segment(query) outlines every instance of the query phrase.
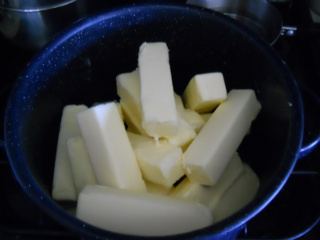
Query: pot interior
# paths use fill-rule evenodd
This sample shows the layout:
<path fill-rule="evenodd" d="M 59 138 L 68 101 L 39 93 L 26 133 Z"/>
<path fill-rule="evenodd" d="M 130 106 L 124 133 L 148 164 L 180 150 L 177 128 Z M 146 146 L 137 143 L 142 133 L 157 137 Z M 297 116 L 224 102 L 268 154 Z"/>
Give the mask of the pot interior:
<path fill-rule="evenodd" d="M 226 224 L 239 226 L 242 220 L 247 220 L 263 208 L 273 197 L 286 180 L 294 165 L 301 141 L 302 130 L 302 115 L 301 102 L 295 82 L 288 70 L 269 46 L 252 35 L 234 21 L 221 14 L 193 7 L 169 5 L 142 5 L 113 11 L 85 19 L 60 35 L 37 55 L 19 78 L 9 101 L 6 119 L 6 141 L 10 160 L 16 176 L 29 195 L 37 201 L 51 215 L 65 225 L 74 228 L 82 226 L 81 222 L 68 215 L 60 206 L 51 199 L 53 171 L 60 120 L 63 107 L 68 104 L 85 104 L 89 106 L 98 102 L 118 100 L 115 79 L 118 74 L 132 71 L 136 68 L 139 46 L 144 42 L 162 41 L 168 43 L 170 62 L 175 91 L 179 94 L 183 92 L 189 81 L 195 74 L 218 71 L 223 73 L 228 90 L 244 88 L 254 89 L 262 106 L 260 114 L 254 122 L 250 133 L 243 142 L 239 150 L 242 160 L 250 165 L 260 178 L 261 186 L 255 200 L 242 211 L 228 219 L 200 233 L 206 234 L 224 229 Z M 88 227 L 86 231 L 92 231 L 99 236 L 106 236 L 107 232 Z"/>

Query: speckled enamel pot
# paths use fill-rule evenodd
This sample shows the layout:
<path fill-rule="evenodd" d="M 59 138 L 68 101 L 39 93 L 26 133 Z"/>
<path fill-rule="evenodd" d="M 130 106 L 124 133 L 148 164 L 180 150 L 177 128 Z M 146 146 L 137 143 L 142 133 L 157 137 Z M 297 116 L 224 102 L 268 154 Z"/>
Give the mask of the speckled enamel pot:
<path fill-rule="evenodd" d="M 251 166 L 260 178 L 261 186 L 255 199 L 241 210 L 223 221 L 203 229 L 175 236 L 169 236 L 165 239 L 234 239 L 242 229 L 245 223 L 257 214 L 275 197 L 286 181 L 292 170 L 299 155 L 303 133 L 303 110 L 299 91 L 295 80 L 285 64 L 268 44 L 231 19 L 213 11 L 182 5 L 135 5 L 106 12 L 80 21 L 58 36 L 33 59 L 17 81 L 9 100 L 5 120 L 5 139 L 8 156 L 17 179 L 26 193 L 49 215 L 58 222 L 86 238 L 103 239 L 142 239 L 141 237 L 127 236 L 102 230 L 76 219 L 72 214 L 72 206 L 57 203 L 51 197 L 52 180 L 56 146 L 62 109 L 67 104 L 90 104 L 117 99 L 115 79 L 117 74 L 134 70 L 137 66 L 138 49 L 142 42 L 165 41 L 170 49 L 170 60 L 175 92 L 181 94 L 191 77 L 198 73 L 221 71 L 224 75 L 228 90 L 236 88 L 251 88 L 255 90 L 258 98 L 262 105 L 262 109 L 251 130 L 239 149 L 242 159 Z"/>

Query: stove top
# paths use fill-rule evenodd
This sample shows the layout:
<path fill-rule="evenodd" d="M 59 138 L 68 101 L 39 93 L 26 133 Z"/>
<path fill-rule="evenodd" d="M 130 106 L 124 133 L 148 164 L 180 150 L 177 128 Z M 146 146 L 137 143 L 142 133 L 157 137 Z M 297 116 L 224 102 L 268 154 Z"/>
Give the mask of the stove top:
<path fill-rule="evenodd" d="M 316 146 L 311 153 L 299 160 L 293 172 L 285 186 L 271 203 L 260 213 L 246 224 L 238 239 L 319 239 L 320 233 L 320 146 Z M 301 87 L 303 95 L 308 95 L 307 89 L 311 90 L 316 95 L 320 97 L 320 17 L 310 11 L 306 1 L 296 0 L 288 0 L 284 1 L 271 1 L 280 10 L 285 26 L 293 26 L 294 30 L 291 35 L 287 34 L 279 38 L 277 42 L 273 45 L 283 59 L 288 64 Z M 25 194 L 14 177 L 4 151 L 0 147 L 0 239 L 20 239 L 24 240 L 35 239 L 71 239 L 82 239 L 65 228 L 42 212 Z M 0 87 L 0 122 L 2 127 L 6 102 L 12 86 L 19 73 L 36 52 L 18 47 L 0 37 L 0 70 L 1 74 Z M 305 106 L 306 110 L 306 142 L 319 138 L 320 118 L 319 104 L 315 105 L 306 100 Z M 3 128 L 0 128 L 0 138 L 3 139 Z M 5 144 L 0 139 L 0 145 Z"/>

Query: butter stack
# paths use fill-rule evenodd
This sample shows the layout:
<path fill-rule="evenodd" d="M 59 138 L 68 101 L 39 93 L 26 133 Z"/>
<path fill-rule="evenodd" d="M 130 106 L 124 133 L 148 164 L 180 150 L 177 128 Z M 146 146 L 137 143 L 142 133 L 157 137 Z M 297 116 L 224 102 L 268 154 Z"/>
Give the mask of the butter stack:
<path fill-rule="evenodd" d="M 78 200 L 77 217 L 88 223 L 108 230 L 126 234 L 145 236 L 163 236 L 183 233 L 206 227 L 229 216 L 247 204 L 255 195 L 259 187 L 259 179 L 247 163 L 242 162 L 237 150 L 261 108 L 253 90 L 248 89 L 234 90 L 227 92 L 223 76 L 220 72 L 198 74 L 192 77 L 184 92 L 180 96 L 174 92 L 169 61 L 169 51 L 165 42 L 145 43 L 140 46 L 137 68 L 130 72 L 119 74 L 116 79 L 119 102 L 109 102 L 91 107 L 70 105 L 65 107 L 76 109 L 70 113 L 63 111 L 54 177 L 53 196 L 56 200 Z M 58 179 L 66 179 L 67 186 L 63 187 L 64 182 Z M 236 201 L 238 195 L 241 200 Z"/>

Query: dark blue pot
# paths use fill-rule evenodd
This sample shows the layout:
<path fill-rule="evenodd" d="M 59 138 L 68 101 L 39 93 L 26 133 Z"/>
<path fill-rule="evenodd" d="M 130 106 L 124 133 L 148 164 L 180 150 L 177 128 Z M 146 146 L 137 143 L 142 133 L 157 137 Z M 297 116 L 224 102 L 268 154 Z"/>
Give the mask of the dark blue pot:
<path fill-rule="evenodd" d="M 82 222 L 63 209 L 64 205 L 56 203 L 51 197 L 51 189 L 56 146 L 62 108 L 68 104 L 90 104 L 117 99 L 115 77 L 120 73 L 132 71 L 137 67 L 137 56 L 139 47 L 143 41 L 165 41 L 170 49 L 170 59 L 175 91 L 180 95 L 194 74 L 216 71 L 223 72 L 228 90 L 235 88 L 253 88 L 262 105 L 262 110 L 252 127 L 251 133 L 245 139 L 239 150 L 243 160 L 249 164 L 259 176 L 261 183 L 260 190 L 253 201 L 237 213 L 225 220 L 204 229 L 176 236 L 171 236 L 166 239 L 234 239 L 242 229 L 245 223 L 261 211 L 276 195 L 285 183 L 293 168 L 300 152 L 303 135 L 303 109 L 299 91 L 295 80 L 285 64 L 267 43 L 234 21 L 218 13 L 194 7 L 188 7 L 184 5 L 148 5 L 144 4 L 117 9 L 87 18 L 80 21 L 58 36 L 33 59 L 19 78 L 13 90 L 8 103 L 5 122 L 5 140 L 8 155 L 14 172 L 23 189 L 42 209 L 58 222 L 86 238 L 103 239 L 141 239 L 141 237 L 131 237 L 104 231 Z"/>

